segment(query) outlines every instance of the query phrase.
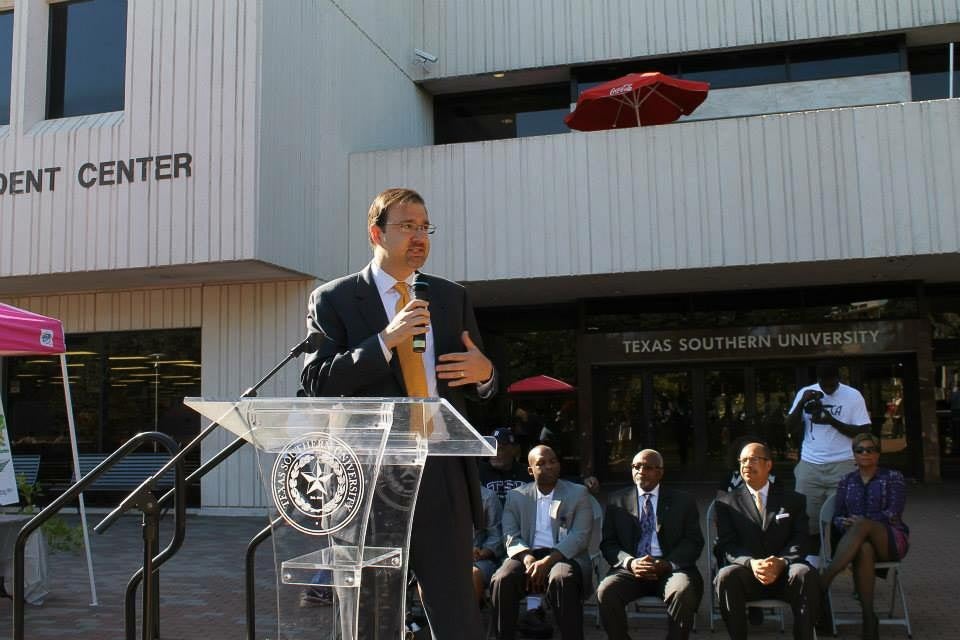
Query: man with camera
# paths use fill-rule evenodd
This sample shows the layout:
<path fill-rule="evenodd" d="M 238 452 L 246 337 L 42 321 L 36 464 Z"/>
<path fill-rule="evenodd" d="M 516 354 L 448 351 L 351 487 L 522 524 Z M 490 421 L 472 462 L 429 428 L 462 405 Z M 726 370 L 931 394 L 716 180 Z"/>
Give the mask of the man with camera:
<path fill-rule="evenodd" d="M 794 436 L 794 442 L 802 442 L 800 460 L 795 468 L 796 491 L 805 496 L 811 538 L 809 547 L 810 553 L 815 553 L 819 547 L 819 512 L 826 499 L 835 493 L 840 479 L 855 469 L 851 443 L 856 434 L 870 431 L 871 422 L 864 399 L 859 391 L 839 381 L 839 366 L 833 363 L 822 363 L 817 366 L 817 382 L 798 391 L 786 421 L 787 428 Z"/>

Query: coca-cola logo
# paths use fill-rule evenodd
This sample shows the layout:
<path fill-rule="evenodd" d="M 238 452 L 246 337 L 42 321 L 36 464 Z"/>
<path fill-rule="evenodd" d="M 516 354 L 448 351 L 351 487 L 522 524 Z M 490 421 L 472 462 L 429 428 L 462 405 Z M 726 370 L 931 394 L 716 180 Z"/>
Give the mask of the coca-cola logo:
<path fill-rule="evenodd" d="M 632 83 L 628 83 L 612 89 L 611 89 L 609 93 L 610 96 L 614 96 L 632 92 L 633 88 Z"/>

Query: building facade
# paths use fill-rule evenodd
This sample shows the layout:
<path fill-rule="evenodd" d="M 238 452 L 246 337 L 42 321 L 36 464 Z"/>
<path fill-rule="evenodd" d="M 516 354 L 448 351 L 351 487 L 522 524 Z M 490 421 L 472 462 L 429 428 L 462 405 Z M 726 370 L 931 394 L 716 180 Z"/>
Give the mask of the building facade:
<path fill-rule="evenodd" d="M 516 420 L 518 429 L 552 429 L 569 469 L 622 481 L 631 450 L 655 444 L 688 479 L 709 480 L 724 468 L 726 451 L 739 435 L 763 433 L 787 463 L 796 445 L 777 428 L 796 388 L 809 382 L 815 360 L 836 357 L 849 381 L 863 390 L 891 461 L 914 477 L 934 481 L 951 468 L 960 413 L 951 419 L 950 400 L 960 364 L 960 192 L 960 102 L 949 98 L 949 42 L 960 41 L 960 2 L 943 0 L 849 2 L 726 0 L 497 3 L 471 0 L 420 0 L 410 3 L 232 0 L 8 0 L 0 3 L 0 67 L 9 66 L 6 124 L 0 126 L 0 300 L 63 319 L 68 335 L 83 450 L 107 452 L 130 433 L 156 426 L 185 440 L 201 423 L 178 408 L 181 396 L 237 397 L 302 337 L 306 295 L 316 283 L 362 267 L 369 258 L 364 214 L 372 196 L 386 186 L 407 185 L 423 192 L 436 225 L 429 271 L 464 282 L 473 294 L 488 348 L 509 383 L 530 373 L 550 373 L 577 386 L 574 396 L 502 398 L 470 413 L 481 430 Z M 649 69 L 712 82 L 711 94 L 693 117 L 658 127 L 590 133 L 567 133 L 561 119 L 583 88 L 628 72 Z M 7 358 L 2 385 L 14 449 L 41 453 L 41 478 L 61 473 L 60 417 L 50 408 L 46 363 Z M 241 450 L 204 480 L 198 503 L 208 512 L 240 512 L 265 505 L 251 450 Z M 290 366 L 264 392 L 293 396 L 298 372 Z M 231 439 L 219 432 L 203 444 L 206 459 Z"/>

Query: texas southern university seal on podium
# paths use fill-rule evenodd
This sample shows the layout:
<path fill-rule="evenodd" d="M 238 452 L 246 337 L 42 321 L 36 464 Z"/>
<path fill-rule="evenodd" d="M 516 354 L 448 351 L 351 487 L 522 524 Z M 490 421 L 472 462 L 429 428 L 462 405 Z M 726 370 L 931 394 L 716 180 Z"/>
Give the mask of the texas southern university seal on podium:
<path fill-rule="evenodd" d="M 312 535 L 327 535 L 342 529 L 355 517 L 363 502 L 364 480 L 358 457 L 350 446 L 340 439 L 325 433 L 311 433 L 290 442 L 279 454 L 272 471 L 272 495 L 279 513 L 291 526 L 304 533 Z"/>

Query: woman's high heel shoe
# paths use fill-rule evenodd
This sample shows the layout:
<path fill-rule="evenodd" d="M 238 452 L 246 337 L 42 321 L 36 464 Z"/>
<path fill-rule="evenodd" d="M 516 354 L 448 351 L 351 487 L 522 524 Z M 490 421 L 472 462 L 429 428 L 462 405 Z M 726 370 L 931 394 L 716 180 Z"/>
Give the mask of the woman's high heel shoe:
<path fill-rule="evenodd" d="M 878 618 L 874 613 L 869 618 L 865 616 L 863 620 L 862 631 L 862 636 L 863 640 L 879 640 L 879 622 Z"/>

